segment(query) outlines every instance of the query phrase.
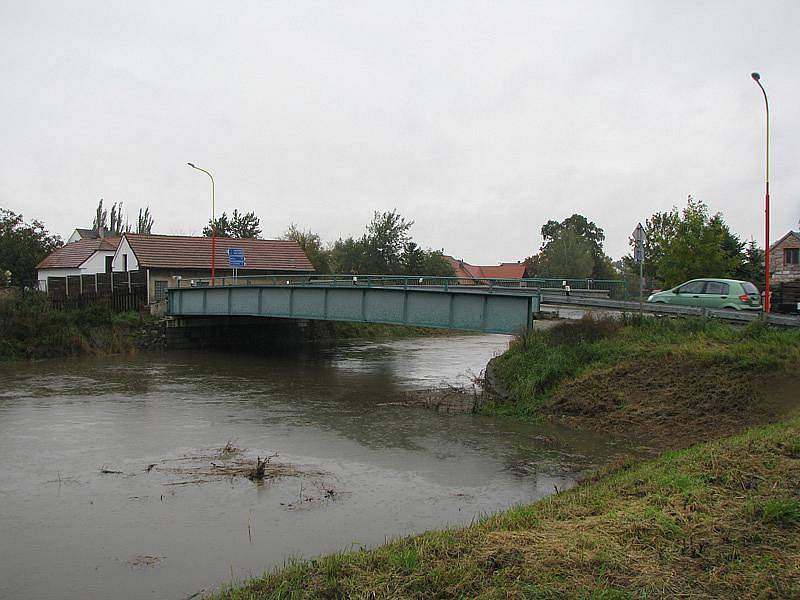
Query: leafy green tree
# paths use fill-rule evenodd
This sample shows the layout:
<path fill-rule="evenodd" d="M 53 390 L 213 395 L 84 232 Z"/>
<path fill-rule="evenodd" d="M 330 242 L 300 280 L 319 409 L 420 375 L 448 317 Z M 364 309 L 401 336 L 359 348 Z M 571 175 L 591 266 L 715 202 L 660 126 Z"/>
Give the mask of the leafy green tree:
<path fill-rule="evenodd" d="M 217 217 L 213 222 L 213 227 L 212 225 L 212 221 L 210 218 L 207 225 L 203 230 L 203 235 L 207 237 L 212 237 L 213 234 L 219 237 L 233 237 L 231 231 L 231 224 L 227 215 L 224 211 L 221 216 Z"/>
<path fill-rule="evenodd" d="M 346 274 L 369 273 L 363 267 L 365 260 L 365 250 L 364 245 L 361 240 L 355 240 L 352 236 L 345 239 L 339 238 L 333 245 L 331 252 L 331 263 L 333 272 Z"/>
<path fill-rule="evenodd" d="M 402 255 L 400 260 L 403 273 L 411 275 L 424 275 L 426 252 L 413 241 L 409 241 L 405 243 Z"/>
<path fill-rule="evenodd" d="M 595 264 L 594 260 L 592 243 L 588 240 L 571 224 L 553 233 L 554 237 L 549 240 L 540 253 L 538 264 L 539 274 L 546 277 L 585 278 L 592 277 Z"/>
<path fill-rule="evenodd" d="M 154 223 L 154 220 L 150 213 L 149 207 L 146 207 L 143 211 L 140 207 L 138 214 L 136 233 L 141 234 L 151 234 Z"/>
<path fill-rule="evenodd" d="M 439 277 L 450 277 L 455 276 L 455 272 L 451 264 L 445 259 L 443 250 L 429 250 L 425 252 L 424 265 L 421 274 Z"/>
<path fill-rule="evenodd" d="M 686 206 L 680 213 L 676 207 L 665 213 L 657 213 L 647 220 L 647 241 L 645 245 L 645 272 L 650 281 L 650 287 L 671 287 L 689 279 L 704 277 L 735 277 L 744 264 L 743 245 L 737 236 L 731 232 L 720 212 L 710 216 L 707 205 L 689 195 Z M 638 267 L 629 255 L 624 260 L 627 271 L 638 273 Z"/>
<path fill-rule="evenodd" d="M 287 240 L 293 240 L 297 242 L 314 267 L 316 272 L 322 274 L 331 272 L 331 250 L 324 245 L 319 235 L 314 233 L 310 230 L 302 230 L 292 223 L 282 237 Z"/>
<path fill-rule="evenodd" d="M 616 275 L 610 260 L 605 254 L 603 248 L 603 243 L 605 239 L 604 231 L 593 222 L 588 220 L 585 216 L 576 213 L 560 222 L 551 219 L 541 227 L 541 233 L 543 240 L 542 251 L 552 242 L 562 237 L 562 233 L 566 230 L 571 230 L 572 234 L 568 234 L 568 239 L 574 234 L 583 239 L 588 243 L 592 257 L 592 268 L 590 276 L 595 279 L 607 279 Z M 564 274 L 559 276 L 568 276 Z"/>
<path fill-rule="evenodd" d="M 423 249 L 411 239 L 410 232 L 413 221 L 407 221 L 395 210 L 381 213 L 376 211 L 364 234 L 358 239 L 351 237 L 338 239 L 329 249 L 330 269 L 336 273 L 450 276 L 454 275 L 453 269 L 444 257 L 443 252 Z"/>
<path fill-rule="evenodd" d="M 371 222 L 367 226 L 367 230 L 362 239 L 365 255 L 365 262 L 363 266 L 368 272 L 376 274 L 397 274 L 403 272 L 402 256 L 406 245 L 410 240 L 409 231 L 414 222 L 405 220 L 396 210 L 380 213 L 376 211 Z"/>
<path fill-rule="evenodd" d="M 124 232 L 128 232 L 130 228 L 126 225 L 123 225 L 124 221 L 123 210 L 123 202 L 118 203 L 114 203 L 111 208 L 110 217 L 109 232 L 113 235 L 120 235 Z"/>
<path fill-rule="evenodd" d="M 13 285 L 34 287 L 37 281 L 35 265 L 64 243 L 57 235 L 51 235 L 40 221 L 34 220 L 29 223 L 25 222 L 22 215 L 0 207 L 0 273 L 11 272 L 10 283 Z"/>
<path fill-rule="evenodd" d="M 96 209 L 95 215 L 92 226 L 93 230 L 99 233 L 104 232 L 108 230 L 108 211 L 103 206 L 104 200 L 101 198 Z"/>
<path fill-rule="evenodd" d="M 101 198 L 96 209 L 92 225 L 92 229 L 100 235 L 104 235 L 108 234 L 117 236 L 130 231 L 130 227 L 125 221 L 122 202 L 113 204 L 110 211 L 104 207 L 104 200 Z"/>
<path fill-rule="evenodd" d="M 752 238 L 746 245 L 743 254 L 743 259 L 741 264 L 734 274 L 736 278 L 751 282 L 759 286 L 763 286 L 765 279 L 765 255 L 764 250 L 759 247 Z"/>
<path fill-rule="evenodd" d="M 230 219 L 224 211 L 221 216 L 217 218 L 215 222 L 216 230 L 216 236 L 221 237 L 227 237 L 243 239 L 246 238 L 259 238 L 262 232 L 260 225 L 260 220 L 253 211 L 246 213 L 240 213 L 235 208 Z M 212 237 L 212 220 L 210 218 L 208 224 L 203 230 L 203 236 Z"/>

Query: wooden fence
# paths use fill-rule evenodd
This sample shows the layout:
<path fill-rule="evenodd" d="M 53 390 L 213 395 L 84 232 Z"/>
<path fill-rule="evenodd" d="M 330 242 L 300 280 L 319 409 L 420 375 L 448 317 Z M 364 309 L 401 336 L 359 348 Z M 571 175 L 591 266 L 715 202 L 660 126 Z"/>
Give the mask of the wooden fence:
<path fill-rule="evenodd" d="M 83 307 L 101 303 L 109 303 L 112 310 L 119 312 L 139 310 L 147 303 L 147 274 L 145 270 L 105 273 L 101 273 L 90 275 L 79 275 L 63 277 L 48 277 L 47 284 L 47 292 L 52 305 L 57 309 Z"/>
<path fill-rule="evenodd" d="M 772 304 L 778 312 L 795 313 L 800 312 L 800 279 L 795 281 L 783 282 L 774 287 L 772 293 Z"/>

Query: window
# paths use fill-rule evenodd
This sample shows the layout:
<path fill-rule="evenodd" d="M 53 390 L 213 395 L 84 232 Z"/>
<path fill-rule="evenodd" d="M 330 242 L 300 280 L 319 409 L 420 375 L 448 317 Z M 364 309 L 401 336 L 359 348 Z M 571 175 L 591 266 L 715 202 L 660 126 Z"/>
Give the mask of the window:
<path fill-rule="evenodd" d="M 162 280 L 155 280 L 154 283 L 154 301 L 158 302 L 166 298 L 166 292 L 168 285 L 168 281 Z"/>
<path fill-rule="evenodd" d="M 703 290 L 707 282 L 701 281 L 693 281 L 679 288 L 677 292 L 684 294 L 698 294 L 703 293 Z"/>
<path fill-rule="evenodd" d="M 749 282 L 744 282 L 742 285 L 745 293 L 749 295 L 754 295 L 759 296 L 760 294 L 759 290 L 757 289 L 755 285 Z"/>
<path fill-rule="evenodd" d="M 113 269 L 113 256 L 106 256 L 105 259 L 105 272 L 107 273 L 111 273 Z"/>
<path fill-rule="evenodd" d="M 800 248 L 788 248 L 784 250 L 784 264 L 787 265 L 793 264 L 794 265 L 800 264 Z"/>
<path fill-rule="evenodd" d="M 714 281 L 711 281 L 706 283 L 706 288 L 704 293 L 708 294 L 719 295 L 728 295 L 729 291 L 729 285 L 726 283 Z"/>
<path fill-rule="evenodd" d="M 123 259 L 123 271 L 128 271 L 128 259 L 127 254 L 124 254 L 122 255 Z"/>

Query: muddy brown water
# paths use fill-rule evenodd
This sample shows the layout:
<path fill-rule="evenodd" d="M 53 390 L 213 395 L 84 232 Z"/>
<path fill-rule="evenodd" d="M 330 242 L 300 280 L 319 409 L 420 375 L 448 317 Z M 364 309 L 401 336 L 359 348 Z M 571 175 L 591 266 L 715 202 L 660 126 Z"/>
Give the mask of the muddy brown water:
<path fill-rule="evenodd" d="M 467 336 L 382 342 L 353 342 L 304 358 L 272 358 L 200 352 L 0 365 L 0 598 L 168 598 L 181 599 L 256 575 L 294 556 L 309 557 L 334 550 L 374 546 L 392 537 L 454 525 L 570 487 L 577 477 L 619 452 L 610 440 L 546 426 L 528 425 L 470 414 L 454 416 L 393 404 L 405 391 L 443 385 L 464 385 L 509 343 L 506 336 Z M 240 458 L 273 455 L 301 473 L 261 483 L 238 477 L 194 478 L 148 466 L 191 465 L 194 456 L 213 463 L 215 450 L 230 441 L 245 451 Z"/>

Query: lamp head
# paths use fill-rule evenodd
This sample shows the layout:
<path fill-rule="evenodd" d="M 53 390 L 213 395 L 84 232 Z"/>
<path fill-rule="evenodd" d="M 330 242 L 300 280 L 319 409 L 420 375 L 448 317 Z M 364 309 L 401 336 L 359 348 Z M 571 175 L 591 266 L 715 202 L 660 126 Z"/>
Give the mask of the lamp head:
<path fill-rule="evenodd" d="M 757 83 L 760 79 L 760 74 L 756 72 L 752 72 L 754 73 L 751 73 L 751 76 Z"/>
<path fill-rule="evenodd" d="M 190 162 L 188 162 L 187 165 L 193 168 L 196 168 L 194 164 Z"/>

